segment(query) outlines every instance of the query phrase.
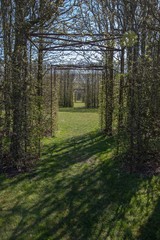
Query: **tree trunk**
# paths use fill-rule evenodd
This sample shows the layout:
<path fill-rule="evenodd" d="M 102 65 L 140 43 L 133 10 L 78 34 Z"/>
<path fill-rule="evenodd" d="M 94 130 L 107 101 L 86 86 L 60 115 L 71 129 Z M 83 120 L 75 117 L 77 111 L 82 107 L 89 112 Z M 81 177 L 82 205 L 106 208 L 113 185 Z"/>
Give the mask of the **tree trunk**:
<path fill-rule="evenodd" d="M 24 6 L 23 1 L 19 0 L 16 0 L 15 3 L 15 39 L 14 50 L 12 60 L 12 99 L 13 121 L 13 131 L 11 141 L 11 150 L 12 156 L 15 162 L 20 160 L 24 155 L 25 151 L 25 143 L 24 128 L 26 124 L 26 117 L 25 112 L 27 111 L 23 108 L 26 108 L 26 93 L 27 71 L 27 34 L 25 25 Z"/>
<path fill-rule="evenodd" d="M 118 123 L 118 132 L 120 132 L 123 126 L 123 113 L 124 97 L 124 50 L 123 48 L 121 55 L 121 66 L 120 75 L 121 73 L 120 77 L 119 92 L 119 108 Z"/>

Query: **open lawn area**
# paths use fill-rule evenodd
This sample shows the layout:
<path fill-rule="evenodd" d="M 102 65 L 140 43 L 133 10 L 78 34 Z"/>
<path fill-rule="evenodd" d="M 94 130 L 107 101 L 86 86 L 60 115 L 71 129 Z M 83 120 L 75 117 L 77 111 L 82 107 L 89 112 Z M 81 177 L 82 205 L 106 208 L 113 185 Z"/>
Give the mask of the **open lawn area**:
<path fill-rule="evenodd" d="M 160 240 L 160 176 L 148 177 L 142 177 L 125 173 L 121 169 L 121 156 L 115 157 L 116 144 L 113 138 L 108 138 L 102 135 L 99 130 L 99 118 L 97 110 L 92 109 L 90 110 L 86 109 L 78 102 L 73 109 L 60 109 L 59 114 L 59 129 L 55 138 L 48 138 L 43 140 L 43 152 L 42 157 L 33 171 L 10 178 L 0 174 L 0 240 L 109 240 Z"/>

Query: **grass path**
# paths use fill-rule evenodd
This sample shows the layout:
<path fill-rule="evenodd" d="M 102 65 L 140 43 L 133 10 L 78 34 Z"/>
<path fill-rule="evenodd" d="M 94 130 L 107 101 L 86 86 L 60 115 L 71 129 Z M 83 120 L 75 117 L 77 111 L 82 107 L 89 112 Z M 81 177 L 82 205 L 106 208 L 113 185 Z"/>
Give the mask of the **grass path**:
<path fill-rule="evenodd" d="M 121 171 L 119 167 L 119 160 L 113 157 L 115 149 L 115 143 L 113 139 L 107 139 L 98 132 L 98 113 L 94 110 L 88 111 L 84 109 L 78 108 L 73 110 L 65 109 L 60 109 L 59 118 L 60 124 L 56 139 L 44 139 L 44 150 L 42 158 L 33 173 L 23 174 L 8 180 L 5 176 L 0 176 L 0 240 L 89 240 L 130 240 L 134 239 L 141 240 L 160 240 L 160 177 L 144 178 L 126 174 Z"/>

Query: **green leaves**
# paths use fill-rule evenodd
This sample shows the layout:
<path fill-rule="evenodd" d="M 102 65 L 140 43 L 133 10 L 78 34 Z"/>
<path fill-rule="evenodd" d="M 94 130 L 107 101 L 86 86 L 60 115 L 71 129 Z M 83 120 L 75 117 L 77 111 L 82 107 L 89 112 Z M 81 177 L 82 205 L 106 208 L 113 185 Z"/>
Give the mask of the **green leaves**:
<path fill-rule="evenodd" d="M 120 43 L 122 47 L 131 47 L 133 46 L 137 43 L 138 39 L 138 35 L 133 31 L 127 31 L 129 32 L 125 32 L 122 38 Z"/>

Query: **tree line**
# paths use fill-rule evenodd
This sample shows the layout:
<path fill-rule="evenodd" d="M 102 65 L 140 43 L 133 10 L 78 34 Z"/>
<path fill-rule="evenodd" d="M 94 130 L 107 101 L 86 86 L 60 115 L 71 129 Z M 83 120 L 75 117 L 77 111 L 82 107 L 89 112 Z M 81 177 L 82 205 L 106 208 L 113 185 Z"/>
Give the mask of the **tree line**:
<path fill-rule="evenodd" d="M 53 71 L 50 75 L 47 86 L 43 80 L 47 78 L 44 59 L 47 47 L 58 43 L 56 39 L 47 36 L 47 32 L 67 35 L 65 39 L 58 37 L 64 50 L 66 45 L 72 47 L 80 45 L 80 53 L 87 61 L 91 62 L 92 58 L 96 59 L 98 64 L 102 64 L 104 68 L 99 86 L 99 101 L 102 127 L 107 136 L 117 135 L 119 147 L 126 148 L 131 169 L 140 164 L 144 164 L 148 159 L 148 154 L 156 154 L 159 150 L 160 120 L 160 68 L 159 64 L 160 56 L 160 30 L 159 26 L 160 20 L 160 2 L 156 0 L 135 0 L 131 1 L 125 0 L 92 0 L 87 1 L 37 0 L 1 0 L 1 46 L 2 50 L 1 63 L 0 98 L 0 155 L 1 163 L 8 161 L 16 167 L 23 166 L 26 160 L 40 155 L 41 140 L 46 130 L 43 129 L 46 121 L 50 122 L 51 132 L 55 132 L 57 110 L 56 105 L 51 101 L 55 98 L 56 84 Z M 48 96 L 50 100 L 50 109 L 46 103 Z M 78 35 L 74 39 L 69 34 Z M 46 118 L 49 111 L 51 118 Z M 38 38 L 32 36 L 38 33 Z M 84 36 L 83 42 L 79 36 Z M 50 96 L 46 95 L 49 90 Z M 122 142 L 126 142 L 122 147 Z"/>

